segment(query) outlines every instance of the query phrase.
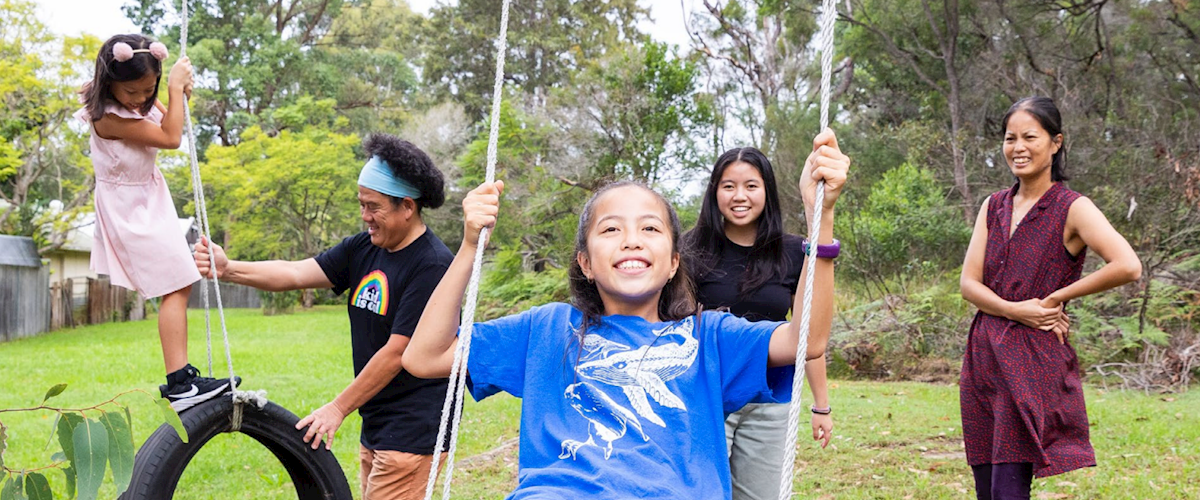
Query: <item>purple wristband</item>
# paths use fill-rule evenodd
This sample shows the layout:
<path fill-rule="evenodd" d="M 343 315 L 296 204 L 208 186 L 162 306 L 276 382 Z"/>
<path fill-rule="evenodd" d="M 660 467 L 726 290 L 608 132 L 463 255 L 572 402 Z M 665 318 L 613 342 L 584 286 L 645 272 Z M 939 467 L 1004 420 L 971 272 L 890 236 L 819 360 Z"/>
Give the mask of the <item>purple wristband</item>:
<path fill-rule="evenodd" d="M 840 254 L 840 242 L 838 239 L 834 239 L 832 244 L 818 244 L 816 247 L 816 256 L 819 258 L 826 258 L 830 259 L 837 258 Z M 803 244 L 803 248 L 805 255 L 809 255 L 810 251 L 810 246 L 808 240 L 804 240 Z"/>

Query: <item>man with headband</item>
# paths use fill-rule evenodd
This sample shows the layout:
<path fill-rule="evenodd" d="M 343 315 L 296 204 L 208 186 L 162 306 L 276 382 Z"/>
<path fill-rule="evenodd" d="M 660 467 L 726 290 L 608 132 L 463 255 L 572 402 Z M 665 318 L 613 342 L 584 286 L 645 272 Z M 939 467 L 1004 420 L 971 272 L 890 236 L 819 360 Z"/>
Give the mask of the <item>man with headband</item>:
<path fill-rule="evenodd" d="M 227 260 L 220 246 L 212 245 L 219 279 L 265 290 L 278 291 L 312 288 L 332 288 L 337 294 L 350 289 L 347 306 L 350 321 L 355 380 L 334 399 L 298 422 L 297 429 L 308 427 L 304 438 L 315 449 L 324 441 L 327 449 L 346 415 L 357 409 L 363 421 L 360 443 L 360 475 L 364 499 L 423 499 L 448 379 L 421 380 L 402 370 L 401 358 L 428 300 L 455 255 L 422 221 L 422 208 L 435 209 L 444 203 L 444 178 L 426 154 L 411 143 L 386 134 L 375 134 L 363 141 L 368 158 L 358 178 L 358 198 L 366 231 L 347 238 L 318 256 L 300 261 L 274 261 L 252 262 Z M 203 241 L 196 244 L 195 261 L 201 275 L 209 276 L 209 246 Z"/>

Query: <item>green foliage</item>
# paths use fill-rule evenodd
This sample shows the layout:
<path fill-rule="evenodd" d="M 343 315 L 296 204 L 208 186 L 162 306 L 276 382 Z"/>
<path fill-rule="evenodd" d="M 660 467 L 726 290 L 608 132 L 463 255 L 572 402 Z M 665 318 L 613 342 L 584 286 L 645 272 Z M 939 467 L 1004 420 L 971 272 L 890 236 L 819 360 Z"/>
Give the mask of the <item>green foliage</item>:
<path fill-rule="evenodd" d="M 183 425 L 181 420 L 178 415 L 167 400 L 165 398 L 154 401 L 159 407 L 164 420 L 175 429 L 182 442 L 187 443 L 189 438 L 186 429 Z"/>
<path fill-rule="evenodd" d="M 540 272 L 522 272 L 520 253 L 511 249 L 497 251 L 494 261 L 486 271 L 480 288 L 479 317 L 489 319 L 519 312 L 552 302 L 569 302 L 569 281 L 565 268 L 553 268 Z"/>
<path fill-rule="evenodd" d="M 632 178 L 652 185 L 664 180 L 674 167 L 688 173 L 698 172 L 704 166 L 693 139 L 713 126 L 714 112 L 709 101 L 698 95 L 696 90 L 698 69 L 694 62 L 674 57 L 667 45 L 646 41 L 638 45 L 627 45 L 614 50 L 609 56 L 588 64 L 572 77 L 571 86 L 554 93 L 559 105 L 584 111 L 589 120 L 584 121 L 592 136 L 589 156 L 594 158 L 591 178 Z"/>
<path fill-rule="evenodd" d="M 119 492 L 127 489 L 131 481 L 135 452 L 129 418 L 123 417 L 120 413 L 106 412 L 99 419 L 107 434 L 108 440 L 108 450 L 107 454 L 112 473 L 112 478 Z"/>
<path fill-rule="evenodd" d="M 49 389 L 44 397 L 42 404 L 44 405 L 46 401 L 53 397 L 61 394 L 66 388 L 68 384 L 62 383 L 64 384 L 57 384 Z"/>
<path fill-rule="evenodd" d="M 75 453 L 75 459 L 72 465 L 76 471 L 77 492 L 79 500 L 93 500 L 97 497 L 101 483 L 103 480 L 107 462 L 109 446 L 108 441 L 109 436 L 104 425 L 95 420 L 87 419 L 75 427 L 73 438 Z"/>
<path fill-rule="evenodd" d="M 131 415 L 128 409 L 116 403 L 116 399 L 132 391 L 120 394 L 100 404 L 80 409 L 53 408 L 45 405 L 46 401 L 62 393 L 68 384 L 62 383 L 51 386 L 39 407 L 20 409 L 0 409 L 0 413 L 50 411 L 56 413 L 51 440 L 56 436 L 62 450 L 51 456 L 52 464 L 38 469 L 14 469 L 4 456 L 8 448 L 7 426 L 0 422 L 0 473 L 7 473 L 11 479 L 5 484 L 7 498 L 53 499 L 50 483 L 45 476 L 35 471 L 48 468 L 56 468 L 63 471 L 67 498 L 93 499 L 97 498 L 107 470 L 111 471 L 117 495 L 125 491 L 131 481 L 134 458 L 134 450 Z M 165 405 L 164 416 L 176 422 L 180 419 L 165 399 L 155 398 L 161 406 Z M 99 414 L 98 418 L 89 418 L 89 414 Z M 120 411 L 112 411 L 115 405 Z"/>
<path fill-rule="evenodd" d="M 268 292 L 266 291 L 259 291 L 263 314 L 269 316 L 292 313 L 299 302 L 301 297 L 301 291 Z"/>
<path fill-rule="evenodd" d="M 864 286 L 839 287 L 838 311 L 830 341 L 830 372 L 833 376 L 900 379 L 915 379 L 925 381 L 952 381 L 958 374 L 957 362 L 961 359 L 966 342 L 966 334 L 973 316 L 972 306 L 961 298 L 956 281 L 949 278 L 957 275 L 957 269 L 938 273 L 929 272 L 924 279 L 909 281 L 906 294 L 891 294 L 878 298 Z M 893 280 L 886 286 L 897 286 Z"/>
<path fill-rule="evenodd" d="M 31 472 L 25 475 L 25 494 L 29 500 L 50 500 L 54 498 L 48 482 L 45 476 L 36 472 Z"/>
<path fill-rule="evenodd" d="M 910 163 L 905 163 L 885 173 L 880 181 L 875 184 L 861 208 L 843 221 L 845 229 L 839 232 L 853 251 L 848 257 L 849 267 L 856 275 L 878 285 L 886 294 L 889 290 L 885 282 L 895 279 L 901 282 L 932 271 L 936 273 L 952 268 L 960 262 L 970 236 L 970 228 L 963 224 L 958 212 L 946 202 L 945 191 L 929 172 Z"/>
<path fill-rule="evenodd" d="M 328 129 L 337 119 L 332 116 L 332 100 L 315 101 L 303 99 L 293 106 L 282 108 L 276 115 L 276 120 L 289 125 L 277 134 L 269 134 L 256 126 L 249 128 L 236 146 L 215 146 L 209 149 L 207 160 L 200 170 L 208 188 L 209 212 L 213 218 L 214 231 L 224 234 L 223 242 L 232 258 L 257 260 L 278 259 L 296 260 L 311 257 L 357 229 L 356 177 L 361 163 L 354 154 L 359 142 L 358 136 L 337 133 Z"/>
<path fill-rule="evenodd" d="M 631 42 L 641 38 L 635 24 L 646 15 L 646 9 L 633 0 L 613 0 L 602 2 L 582 0 L 547 0 L 534 3 L 513 2 L 510 7 L 505 75 L 508 82 L 514 82 L 519 92 L 542 102 L 553 89 L 567 86 L 571 75 L 591 61 L 600 58 L 621 42 Z M 495 71 L 494 41 L 499 31 L 500 9 L 495 0 L 464 0 L 432 8 L 424 33 L 422 77 L 437 99 L 449 98 L 466 106 L 469 116 L 480 119 L 488 112 Z"/>
<path fill-rule="evenodd" d="M 1110 293 L 1080 298 L 1070 304 L 1069 311 L 1073 321 L 1072 330 L 1081 363 L 1084 367 L 1108 362 L 1135 361 L 1146 346 L 1166 347 L 1171 345 L 1175 336 L 1184 341 L 1189 333 L 1200 331 L 1200 292 L 1157 278 L 1149 284 L 1149 293 L 1142 292 L 1132 297 L 1117 293 Z"/>
<path fill-rule="evenodd" d="M 196 68 L 197 81 L 210 81 L 214 84 L 197 85 L 193 97 L 193 115 L 199 123 L 200 144 L 202 152 L 215 138 L 223 145 L 235 144 L 245 131 L 256 125 L 262 127 L 265 112 L 282 105 L 287 105 L 305 94 L 295 92 L 300 82 L 315 72 L 314 46 L 328 30 L 344 3 L 340 0 L 298 0 L 279 10 L 274 4 L 248 0 L 224 0 L 220 2 L 191 2 L 190 6 L 188 54 Z M 124 7 L 126 15 L 146 33 L 154 33 L 174 48 L 181 35 L 177 17 L 164 14 L 177 12 L 178 3 L 170 0 L 139 0 Z M 329 96 L 324 89 L 309 88 L 307 93 L 324 97 Z"/>
<path fill-rule="evenodd" d="M 8 478 L 0 490 L 0 500 L 27 500 L 23 492 L 23 475 L 19 474 Z"/>
<path fill-rule="evenodd" d="M 5 138 L 0 136 L 0 182 L 3 182 L 9 178 L 17 174 L 18 170 L 22 163 L 19 151 Z"/>
<path fill-rule="evenodd" d="M 41 253 L 60 246 L 71 221 L 81 212 L 90 209 L 91 168 L 82 153 L 87 137 L 67 126 L 72 120 L 71 115 L 79 108 L 77 84 L 87 76 L 87 63 L 100 43 L 93 35 L 57 37 L 37 18 L 35 4 L 26 0 L 5 0 L 0 3 L 0 107 L 0 202 L 0 233 L 29 236 L 35 239 Z M 47 210 L 52 199 L 62 200 L 63 210 Z"/>
<path fill-rule="evenodd" d="M 499 136 L 497 146 L 496 179 L 506 181 L 500 217 L 490 241 L 491 247 L 520 254 L 520 267 L 530 270 L 542 270 L 548 268 L 566 268 L 573 254 L 573 236 L 578 218 L 578 209 L 586 199 L 587 192 L 577 187 L 580 183 L 555 174 L 562 171 L 561 159 L 546 151 L 553 151 L 554 128 L 544 120 L 526 113 L 506 101 L 501 107 Z M 467 147 L 457 162 L 462 173 L 458 184 L 463 191 L 472 189 L 485 179 L 488 133 L 483 129 Z M 461 221 L 457 228 L 461 234 Z"/>

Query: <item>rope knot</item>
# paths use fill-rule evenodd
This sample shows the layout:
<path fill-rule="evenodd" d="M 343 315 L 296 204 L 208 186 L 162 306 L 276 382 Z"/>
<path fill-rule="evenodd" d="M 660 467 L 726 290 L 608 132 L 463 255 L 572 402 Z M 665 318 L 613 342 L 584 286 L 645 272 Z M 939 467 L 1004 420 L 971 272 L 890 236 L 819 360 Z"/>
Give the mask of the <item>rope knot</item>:
<path fill-rule="evenodd" d="M 239 432 L 243 421 L 243 405 L 247 403 L 253 404 L 260 409 L 264 408 L 268 401 L 265 390 L 243 391 L 234 390 L 231 397 L 233 402 L 232 413 L 230 419 L 231 423 L 229 432 Z"/>

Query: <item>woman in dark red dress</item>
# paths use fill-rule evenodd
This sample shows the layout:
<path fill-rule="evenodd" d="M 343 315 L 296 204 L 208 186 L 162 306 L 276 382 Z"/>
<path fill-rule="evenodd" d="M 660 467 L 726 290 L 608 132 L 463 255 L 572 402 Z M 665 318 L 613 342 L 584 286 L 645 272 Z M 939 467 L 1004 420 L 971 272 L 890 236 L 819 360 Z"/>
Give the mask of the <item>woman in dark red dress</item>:
<path fill-rule="evenodd" d="M 1065 187 L 1063 139 L 1059 112 L 1051 99 L 1033 96 L 1014 103 L 1004 118 L 1004 155 L 1009 168 L 1018 179 L 1017 185 L 989 196 L 980 210 L 965 260 L 960 283 L 962 296 L 979 308 L 970 331 L 960 382 L 961 407 L 966 455 L 974 473 L 978 500 L 1029 499 L 1032 478 L 1050 476 L 1095 464 L 1076 354 L 1067 337 L 1069 324 L 1063 308 L 1069 300 L 1139 280 L 1142 264 L 1130 246 L 1089 199 Z M 1102 268 L 1080 280 L 1087 247 L 1095 251 L 1107 262 Z"/>

